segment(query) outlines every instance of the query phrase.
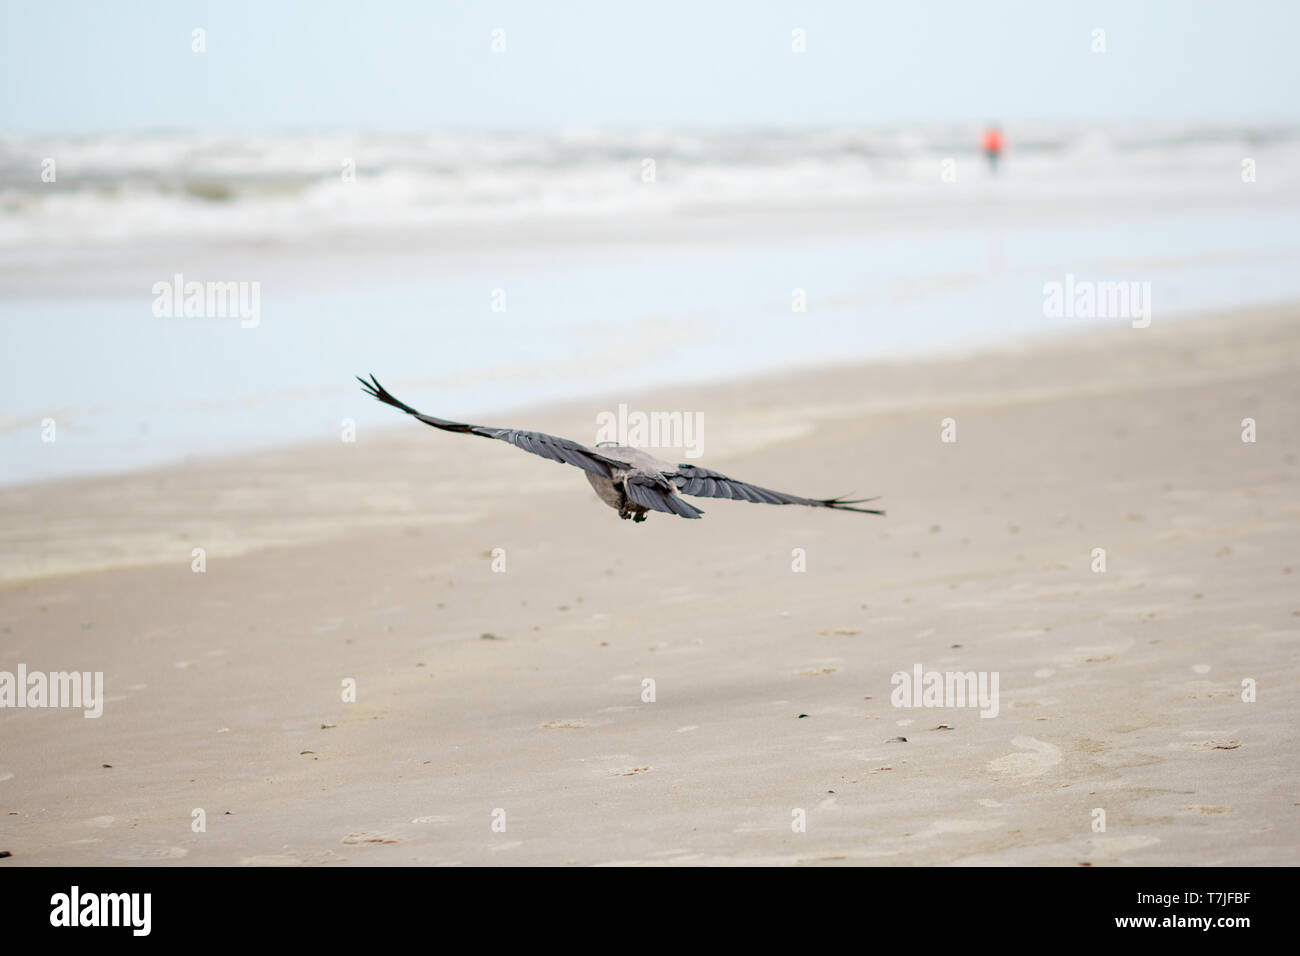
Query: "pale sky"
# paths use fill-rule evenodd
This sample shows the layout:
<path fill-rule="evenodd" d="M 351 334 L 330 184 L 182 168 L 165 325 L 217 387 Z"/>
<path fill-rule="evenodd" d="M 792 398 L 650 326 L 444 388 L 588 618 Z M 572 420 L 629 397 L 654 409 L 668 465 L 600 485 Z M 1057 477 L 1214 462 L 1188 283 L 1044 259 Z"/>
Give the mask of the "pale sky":
<path fill-rule="evenodd" d="M 1022 0 L 791 1 L 687 0 L 567 0 L 279 2 L 275 0 L 38 0 L 0 0 L 0 135 L 164 130 L 287 130 L 706 126 L 1051 121 L 1300 122 L 1300 60 L 1293 48 L 1300 31 L 1300 3 L 1289 0 Z M 807 53 L 791 53 L 792 30 L 806 30 Z M 206 30 L 206 53 L 191 52 L 194 28 Z M 1093 29 L 1105 30 L 1106 53 L 1092 53 Z M 492 53 L 492 30 L 504 30 L 506 51 Z"/>

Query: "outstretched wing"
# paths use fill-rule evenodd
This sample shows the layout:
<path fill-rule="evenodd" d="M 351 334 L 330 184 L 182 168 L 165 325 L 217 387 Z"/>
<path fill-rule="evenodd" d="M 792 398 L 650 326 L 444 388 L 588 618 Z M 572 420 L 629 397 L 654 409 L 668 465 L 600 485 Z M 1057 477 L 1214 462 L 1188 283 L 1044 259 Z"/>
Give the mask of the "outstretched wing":
<path fill-rule="evenodd" d="M 605 457 L 574 441 L 538 432 L 473 425 L 450 421 L 423 414 L 397 399 L 385 390 L 372 374 L 370 381 L 357 377 L 366 393 L 380 401 L 403 411 L 428 425 L 447 431 L 466 433 L 506 441 L 521 449 L 550 460 L 575 466 L 606 478 L 613 478 L 613 468 L 624 467 L 621 462 Z"/>
<path fill-rule="evenodd" d="M 886 514 L 882 510 L 858 508 L 852 506 L 876 499 L 810 499 L 771 490 L 736 480 L 711 470 L 681 463 L 671 478 L 681 493 L 696 496 L 742 500 L 757 503 L 784 505 L 792 504 L 880 515 Z"/>
<path fill-rule="evenodd" d="M 681 498 L 672 488 L 666 480 L 639 475 L 631 475 L 624 482 L 628 497 L 637 504 L 645 508 L 677 515 L 689 519 L 699 519 L 703 512 Z"/>

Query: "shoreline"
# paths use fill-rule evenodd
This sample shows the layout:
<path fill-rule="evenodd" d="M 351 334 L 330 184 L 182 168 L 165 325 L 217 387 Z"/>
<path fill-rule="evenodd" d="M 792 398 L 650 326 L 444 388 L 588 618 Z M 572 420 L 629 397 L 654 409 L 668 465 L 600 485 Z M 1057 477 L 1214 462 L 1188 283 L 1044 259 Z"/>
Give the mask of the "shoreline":
<path fill-rule="evenodd" d="M 705 451 L 698 463 L 724 462 L 841 419 L 859 416 L 886 417 L 949 404 L 1016 405 L 1151 386 L 1150 374 L 1175 375 L 1165 384 L 1175 388 L 1181 378 L 1228 382 L 1291 367 L 1294 356 L 1258 354 L 1252 341 L 1300 314 L 1300 303 L 1251 310 L 1192 314 L 1142 330 L 1114 324 L 1058 329 L 1001 343 L 903 351 L 895 356 L 864 361 L 856 359 L 747 374 L 717 382 L 690 382 L 535 404 L 484 416 L 513 426 L 548 431 L 583 442 L 595 441 L 595 413 L 622 403 L 641 408 L 683 408 L 684 393 L 701 406 L 729 405 L 735 419 L 716 452 Z M 44 481 L 0 486 L 0 510 L 8 539 L 4 554 L 15 555 L 23 548 L 41 553 L 40 537 L 27 518 L 58 512 L 64 498 L 145 502 L 153 490 L 188 485 L 202 487 L 208 475 L 209 527 L 220 520 L 220 499 L 254 474 L 269 471 L 285 519 L 272 534 L 222 535 L 216 554 L 236 556 L 267 548 L 333 540 L 356 530 L 409 521 L 416 525 L 470 520 L 464 511 L 389 513 L 381 506 L 364 508 L 356 521 L 322 521 L 318 513 L 296 507 L 282 471 L 295 458 L 311 464 L 305 469 L 289 469 L 295 479 L 310 483 L 313 470 L 344 469 L 334 488 L 354 488 L 360 477 L 354 463 L 338 457 L 340 442 L 312 439 L 190 458 L 124 471 L 63 476 Z M 1036 354 L 1059 357 L 1074 350 L 1092 354 L 1133 341 L 1127 336 L 1147 336 L 1178 346 L 1245 331 L 1238 347 L 1252 362 L 1249 371 L 1227 366 L 1178 370 L 1153 352 L 1142 369 L 1124 368 L 1124 376 L 1099 384 L 1057 379 L 1008 385 L 972 370 L 1012 365 Z M 98 558 L 64 563 L 47 551 L 35 558 L 0 560 L 0 590 L 47 577 L 96 573 L 173 561 L 185 537 L 162 544 L 148 528 L 134 528 L 123 540 L 104 530 L 95 542 L 93 508 L 82 513 L 75 526 L 102 549 Z M 395 415 L 391 424 L 361 431 L 357 443 L 342 450 L 395 455 L 423 469 L 451 448 Z M 772 416 L 762 400 L 743 410 L 734 403 L 739 394 L 793 391 L 818 397 L 802 406 L 800 414 Z M 541 489 L 560 490 L 564 476 L 543 471 L 532 484 Z M 960 371 L 970 390 L 954 393 L 946 371 Z M 876 382 L 844 402 L 854 379 Z M 204 521 L 192 518 L 186 536 L 201 536 Z M 404 392 L 418 388 L 418 383 L 398 381 L 385 383 Z M 256 511 L 242 514 L 256 523 Z"/>
<path fill-rule="evenodd" d="M 1006 337 L 938 346 L 900 346 L 872 356 L 819 361 L 743 371 L 717 381 L 703 375 L 637 386 L 627 393 L 642 401 L 687 390 L 698 391 L 746 386 L 761 387 L 764 381 L 791 377 L 808 377 L 888 366 L 978 361 L 1040 348 L 1050 349 L 1092 336 L 1126 330 L 1122 319 L 1044 319 L 1064 327 L 1032 333 L 1006 332 Z M 252 447 L 216 449 L 207 453 L 187 453 L 136 466 L 87 470 L 40 478 L 0 483 L 0 498 L 6 491 L 123 478 L 179 468 L 197 467 L 257 456 L 278 450 L 321 448 L 334 444 L 321 438 L 295 438 L 285 441 L 267 437 Z M 466 417 L 496 416 L 504 420 L 556 412 L 583 405 L 602 410 L 619 401 L 608 386 L 594 385 L 592 391 L 563 398 L 511 404 L 498 408 L 471 409 Z M 1238 308 L 1183 311 L 1160 318 L 1160 324 L 1211 322 L 1236 314 L 1266 315 L 1300 309 L 1300 301 L 1290 299 Z M 438 377 L 403 378 L 392 381 L 394 388 L 422 388 L 438 382 Z M 10 430 L 38 427 L 40 418 L 33 416 L 0 423 Z M 352 394 L 354 382 L 347 385 L 311 390 L 317 396 Z M 193 399 L 196 413 L 211 403 Z M 383 429 L 392 432 L 399 426 Z"/>
<path fill-rule="evenodd" d="M 504 256 L 549 256 L 587 247 L 740 244 L 870 238 L 924 236 L 939 231 L 967 230 L 992 233 L 1026 227 L 1049 227 L 1058 220 L 1077 228 L 1117 221 L 1110 196 L 1052 197 L 1053 217 L 1044 216 L 1041 195 L 1007 196 L 999 193 L 996 182 L 982 184 L 954 203 L 949 196 L 951 186 L 921 191 L 926 201 L 803 202 L 759 208 L 669 210 L 630 218 L 528 219 L 514 223 L 452 223 L 439 227 L 397 227 L 358 234 L 216 237 L 199 240 L 137 240 L 124 249 L 115 242 L 61 242 L 0 246 L 0 294 L 13 303 L 68 295 L 66 270 L 74 265 L 83 285 L 72 290 L 75 295 L 93 297 L 131 292 L 173 273 L 175 262 L 197 263 L 232 274 L 268 271 L 297 281 L 348 283 L 356 279 L 346 269 L 352 265 L 397 275 L 415 265 L 427 266 L 431 256 L 452 260 L 480 256 L 486 249 Z M 1188 209 L 1183 196 L 1125 197 L 1118 221 L 1138 223 L 1198 218 L 1208 215 L 1270 216 L 1296 209 L 1300 200 L 1268 194 L 1242 196 L 1234 190 L 1199 198 L 1197 206 Z"/>

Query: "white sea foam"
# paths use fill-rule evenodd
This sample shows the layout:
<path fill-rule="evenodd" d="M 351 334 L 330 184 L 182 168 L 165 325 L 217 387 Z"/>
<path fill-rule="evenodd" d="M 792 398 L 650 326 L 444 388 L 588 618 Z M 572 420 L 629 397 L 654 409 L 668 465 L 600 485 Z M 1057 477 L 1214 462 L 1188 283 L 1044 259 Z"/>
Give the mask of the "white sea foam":
<path fill-rule="evenodd" d="M 660 216 L 706 210 L 716 214 L 803 204 L 948 201 L 953 193 L 938 188 L 943 160 L 954 160 L 958 187 L 988 185 L 974 129 L 834 129 L 799 130 L 583 131 L 544 133 L 159 134 L 58 139 L 0 139 L 0 244 L 95 242 L 185 238 L 294 238 L 397 228 L 436 231 L 458 226 L 543 219 Z M 1027 197 L 1138 198 L 1239 187 L 1241 161 L 1253 158 L 1261 170 L 1256 192 L 1300 192 L 1300 131 L 1292 129 L 1118 128 L 1083 130 L 1037 127 L 1008 130 L 1007 170 L 998 188 Z M 42 182 L 42 161 L 55 160 L 56 181 Z M 343 180 L 344 161 L 355 163 L 355 181 Z M 644 181 L 646 159 L 654 161 L 654 183 Z"/>

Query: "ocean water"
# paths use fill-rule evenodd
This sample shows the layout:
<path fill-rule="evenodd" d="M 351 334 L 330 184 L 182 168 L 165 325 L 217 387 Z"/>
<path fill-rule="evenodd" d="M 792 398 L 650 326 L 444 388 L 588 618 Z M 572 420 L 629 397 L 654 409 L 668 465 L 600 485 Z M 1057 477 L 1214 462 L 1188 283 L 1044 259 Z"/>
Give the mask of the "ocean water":
<path fill-rule="evenodd" d="M 1008 129 L 1009 151 L 996 177 L 985 166 L 969 130 L 850 130 L 214 137 L 176 134 L 0 144 L 0 484 L 116 470 L 295 441 L 337 439 L 345 419 L 365 430 L 395 424 L 391 413 L 362 396 L 351 376 L 372 371 L 407 401 L 445 417 L 492 421 L 492 413 L 552 399 L 598 396 L 605 406 L 633 388 L 680 383 L 686 409 L 690 384 L 776 368 L 1001 342 L 1086 322 L 1130 322 L 1129 317 L 1051 318 L 1044 313 L 1044 284 L 1067 280 L 1137 282 L 1149 291 L 1153 324 L 1208 310 L 1300 300 L 1300 134 L 1285 130 L 1116 129 L 1084 131 Z M 188 280 L 258 283 L 256 327 L 235 317 L 157 315 L 154 286 L 180 273 Z M 56 180 L 41 182 L 42 162 L 53 158 Z M 1256 181 L 1242 181 L 1248 159 Z"/>

